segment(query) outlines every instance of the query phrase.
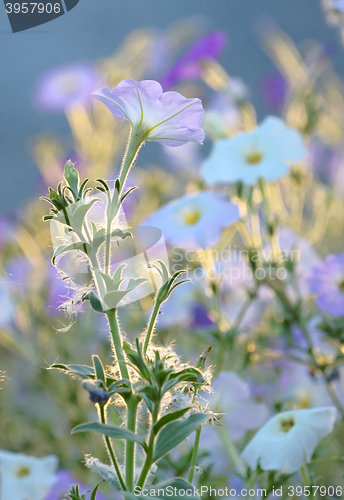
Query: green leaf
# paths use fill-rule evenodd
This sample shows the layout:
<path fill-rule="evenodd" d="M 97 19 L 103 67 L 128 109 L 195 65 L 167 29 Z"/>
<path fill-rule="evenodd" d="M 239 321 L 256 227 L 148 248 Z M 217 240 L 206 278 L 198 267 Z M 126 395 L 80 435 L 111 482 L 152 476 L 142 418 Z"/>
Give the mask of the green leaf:
<path fill-rule="evenodd" d="M 169 413 L 163 416 L 160 420 L 156 422 L 153 428 L 156 435 L 158 433 L 160 429 L 169 423 L 178 419 L 184 415 L 191 407 L 186 407 L 182 409 L 172 413 Z"/>
<path fill-rule="evenodd" d="M 111 309 L 116 308 L 118 304 L 126 295 L 139 286 L 143 283 L 149 281 L 145 278 L 140 278 L 134 279 L 130 278 L 126 290 L 119 290 L 111 291 L 105 294 L 103 299 L 106 305 Z"/>
<path fill-rule="evenodd" d="M 95 291 L 91 291 L 89 295 L 89 298 L 91 306 L 95 312 L 102 313 L 104 313 L 101 302 L 97 296 L 94 292 Z"/>
<path fill-rule="evenodd" d="M 137 187 L 139 186 L 135 186 L 131 188 L 124 193 L 121 197 L 121 203 L 123 203 L 124 199 L 133 191 L 139 188 Z"/>
<path fill-rule="evenodd" d="M 197 494 L 193 485 L 189 483 L 184 479 L 179 477 L 175 477 L 145 489 L 149 490 L 148 491 L 148 495 L 144 494 L 144 498 L 152 499 L 151 498 L 157 499 L 166 500 L 166 498 L 174 500 L 175 499 L 185 498 L 193 500 L 199 500 L 200 497 Z M 136 489 L 134 494 L 125 490 L 120 493 L 129 500 L 136 500 L 141 497 L 139 489 Z M 161 492 L 163 494 L 157 494 Z"/>
<path fill-rule="evenodd" d="M 57 257 L 66 252 L 76 250 L 82 251 L 88 255 L 92 252 L 92 248 L 89 244 L 85 242 L 79 241 L 66 246 L 62 245 L 57 248 L 53 255 L 52 260 L 53 266 L 55 263 L 55 261 Z"/>
<path fill-rule="evenodd" d="M 96 422 L 92 422 L 79 425 L 72 430 L 72 435 L 79 432 L 90 431 L 96 432 L 115 439 L 122 439 L 140 444 L 145 449 L 145 445 L 143 439 L 139 436 L 133 432 L 127 429 L 117 426 L 104 424 Z"/>
<path fill-rule="evenodd" d="M 98 380 L 102 380 L 106 385 L 106 378 L 104 370 L 102 363 L 100 359 L 97 355 L 93 355 L 92 358 L 94 369 L 94 371 Z"/>
<path fill-rule="evenodd" d="M 157 461 L 181 443 L 193 432 L 197 430 L 199 426 L 205 423 L 209 419 L 209 415 L 200 413 L 192 415 L 183 421 L 178 421 L 167 424 L 161 431 L 158 436 L 154 451 L 153 462 Z"/>
<path fill-rule="evenodd" d="M 74 164 L 73 164 L 70 159 L 65 165 L 64 177 L 69 185 L 72 192 L 76 200 L 77 196 L 78 198 L 79 182 L 79 175 L 78 171 L 74 168 Z"/>
<path fill-rule="evenodd" d="M 90 500 L 96 500 L 96 495 L 99 487 L 103 482 L 103 480 L 99 482 L 93 490 L 91 495 Z"/>
<path fill-rule="evenodd" d="M 89 203 L 83 203 L 78 206 L 73 214 L 72 218 L 74 226 L 80 228 L 84 222 L 85 217 L 87 213 L 93 205 L 95 203 L 98 201 L 102 202 L 102 200 L 98 198 L 94 198 L 96 199 L 92 199 Z"/>
<path fill-rule="evenodd" d="M 70 375 L 75 375 L 83 379 L 91 378 L 95 378 L 95 374 L 94 369 L 95 368 L 84 365 L 76 365 L 55 364 L 51 365 L 50 369 L 57 369 L 68 373 L 68 371 Z"/>

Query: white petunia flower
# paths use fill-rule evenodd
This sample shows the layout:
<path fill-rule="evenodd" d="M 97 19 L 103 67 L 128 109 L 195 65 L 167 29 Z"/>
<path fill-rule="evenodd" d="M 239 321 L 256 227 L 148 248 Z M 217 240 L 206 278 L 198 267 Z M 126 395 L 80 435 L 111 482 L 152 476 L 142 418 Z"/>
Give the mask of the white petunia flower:
<path fill-rule="evenodd" d="M 307 153 L 301 134 L 296 130 L 289 127 L 279 118 L 271 116 L 265 119 L 262 124 L 253 130 L 239 133 L 233 138 L 221 139 L 215 142 L 211 153 L 202 166 L 202 177 L 209 186 L 222 183 L 232 183 L 240 181 L 247 185 L 253 185 L 261 178 L 271 182 L 277 181 L 288 173 L 290 164 L 302 160 Z"/>
<path fill-rule="evenodd" d="M 277 470 L 285 474 L 291 474 L 299 470 L 305 462 L 309 463 L 320 439 L 332 432 L 336 417 L 336 409 L 333 407 L 324 407 L 322 408 L 296 410 L 279 413 L 266 423 L 256 434 L 243 451 L 241 457 L 253 471 L 259 466 L 264 470 Z"/>
<path fill-rule="evenodd" d="M 18 453 L 14 453 L 2 450 L 0 450 L 0 498 L 4 500 L 44 500 L 52 487 L 56 480 L 56 473 L 58 465 L 58 459 L 55 455 L 51 455 L 41 458 L 37 458 Z"/>

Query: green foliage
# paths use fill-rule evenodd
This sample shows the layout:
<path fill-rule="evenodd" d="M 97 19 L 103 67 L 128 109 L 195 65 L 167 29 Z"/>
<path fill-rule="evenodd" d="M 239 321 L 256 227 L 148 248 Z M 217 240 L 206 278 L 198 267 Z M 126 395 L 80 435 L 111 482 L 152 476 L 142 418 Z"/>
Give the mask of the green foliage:
<path fill-rule="evenodd" d="M 122 427 L 111 425 L 104 424 L 96 422 L 90 422 L 88 423 L 82 424 L 76 427 L 72 430 L 72 434 L 80 432 L 90 431 L 102 434 L 102 435 L 110 437 L 114 439 L 121 439 L 129 441 L 138 443 L 145 449 L 145 445 L 143 439 L 139 436 L 131 431 Z"/>
<path fill-rule="evenodd" d="M 185 440 L 189 435 L 195 431 L 210 418 L 208 414 L 196 413 L 184 420 L 173 422 L 168 424 L 162 429 L 158 435 L 156 444 L 154 449 L 153 462 L 157 461 Z"/>

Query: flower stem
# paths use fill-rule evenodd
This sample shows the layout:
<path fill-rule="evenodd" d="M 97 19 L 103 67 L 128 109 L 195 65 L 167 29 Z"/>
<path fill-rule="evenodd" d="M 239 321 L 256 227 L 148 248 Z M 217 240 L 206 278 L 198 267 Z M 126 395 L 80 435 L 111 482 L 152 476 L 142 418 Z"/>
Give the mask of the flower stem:
<path fill-rule="evenodd" d="M 153 455 L 155 436 L 154 428 L 154 424 L 156 423 L 159 411 L 159 404 L 156 404 L 152 417 L 152 423 L 151 428 L 148 445 L 147 449 L 145 462 L 140 475 L 136 486 L 142 488 L 144 485 L 148 474 L 151 468 L 153 460 Z"/>
<path fill-rule="evenodd" d="M 147 331 L 144 343 L 143 352 L 145 354 L 146 354 L 149 344 L 152 333 L 156 322 L 157 316 L 159 312 L 160 307 L 160 303 L 156 298 L 155 302 L 151 317 L 148 324 Z"/>
<path fill-rule="evenodd" d="M 188 479 L 189 483 L 192 483 L 194 474 L 194 469 L 196 465 L 198 452 L 199 445 L 201 432 L 201 425 L 196 431 L 195 441 L 192 454 L 190 470 Z"/>
<path fill-rule="evenodd" d="M 111 332 L 112 336 L 113 346 L 119 366 L 120 372 L 121 372 L 122 378 L 129 379 L 129 375 L 126 362 L 124 355 L 121 336 L 117 317 L 117 313 L 116 309 L 111 309 L 106 312 L 109 322 Z"/>
<path fill-rule="evenodd" d="M 308 468 L 306 463 L 304 463 L 301 468 L 300 471 L 304 487 L 305 486 L 311 486 L 311 482 L 309 473 Z"/>
<path fill-rule="evenodd" d="M 108 452 L 111 458 L 111 460 L 114 466 L 120 483 L 122 488 L 123 488 L 126 492 L 127 488 L 124 481 L 122 476 L 120 470 L 114 451 L 109 437 L 108 436 L 104 436 L 104 437 Z M 100 404 L 98 405 L 99 409 L 99 412 L 101 423 L 106 424 L 106 419 L 105 406 L 104 404 Z"/>
<path fill-rule="evenodd" d="M 222 426 L 217 428 L 221 438 L 225 446 L 227 452 L 234 465 L 237 469 L 240 475 L 245 476 L 246 474 L 246 467 L 239 454 L 234 444 L 228 431 L 225 426 Z"/>
<path fill-rule="evenodd" d="M 135 128 L 137 129 L 132 129 L 127 148 L 120 173 L 119 179 L 120 185 L 120 194 L 122 193 L 125 183 L 127 177 L 131 167 L 136 159 L 138 152 L 144 141 L 144 136 L 140 128 Z"/>
<path fill-rule="evenodd" d="M 135 470 L 135 443 L 130 441 L 126 441 L 126 452 L 125 456 L 126 474 L 126 481 L 129 491 L 133 491 L 134 486 Z M 134 396 L 132 394 L 128 402 L 127 415 L 127 429 L 135 433 L 136 431 L 136 421 L 138 405 L 138 399 Z"/>
<path fill-rule="evenodd" d="M 105 250 L 105 265 L 104 270 L 105 274 L 109 275 L 110 263 L 110 256 L 111 236 L 111 228 L 112 220 L 107 219 L 106 235 Z"/>

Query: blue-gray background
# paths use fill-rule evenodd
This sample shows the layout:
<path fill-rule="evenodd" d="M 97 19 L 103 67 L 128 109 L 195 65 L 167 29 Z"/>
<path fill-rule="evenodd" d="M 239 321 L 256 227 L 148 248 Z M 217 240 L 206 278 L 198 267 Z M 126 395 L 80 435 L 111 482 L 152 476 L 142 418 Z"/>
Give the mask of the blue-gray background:
<path fill-rule="evenodd" d="M 321 42 L 338 41 L 338 32 L 327 25 L 318 0 L 80 0 L 79 4 L 67 14 L 52 22 L 26 32 L 12 34 L 4 6 L 0 4 L 0 98 L 1 102 L 0 127 L 0 167 L 1 173 L 0 214 L 8 213 L 33 195 L 37 188 L 38 172 L 30 153 L 30 143 L 35 135 L 43 131 L 50 130 L 63 135 L 67 133 L 67 124 L 64 117 L 56 114 L 36 114 L 31 103 L 31 94 L 38 75 L 49 68 L 79 59 L 94 59 L 112 54 L 130 31 L 141 27 L 152 26 L 164 29 L 179 18 L 200 14 L 208 17 L 211 28 L 220 29 L 226 32 L 230 39 L 230 44 L 221 61 L 231 75 L 243 77 L 251 89 L 253 101 L 262 117 L 265 111 L 260 92 L 262 77 L 274 69 L 272 64 L 259 45 L 255 27 L 258 19 L 266 15 L 273 18 L 298 44 L 306 39 L 315 39 Z M 337 71 L 344 76 L 344 50 L 339 46 L 332 59 Z"/>

